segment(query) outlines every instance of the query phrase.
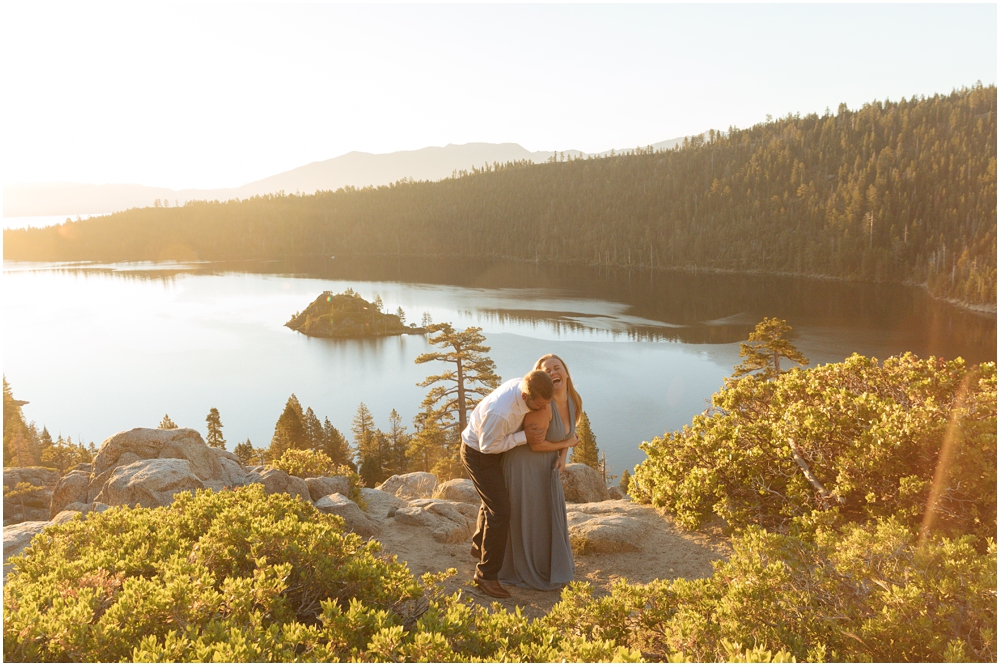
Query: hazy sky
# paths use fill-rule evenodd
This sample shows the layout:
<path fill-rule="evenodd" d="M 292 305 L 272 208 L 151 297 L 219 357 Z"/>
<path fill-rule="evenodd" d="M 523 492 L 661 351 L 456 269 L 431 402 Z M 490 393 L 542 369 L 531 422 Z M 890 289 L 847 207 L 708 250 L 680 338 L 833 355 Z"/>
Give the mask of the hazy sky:
<path fill-rule="evenodd" d="M 647 144 L 708 129 L 751 125 L 771 114 L 822 112 L 843 102 L 854 108 L 871 100 L 943 93 L 976 83 L 994 84 L 997 76 L 997 5 L 944 5 L 364 5 L 123 4 L 7 2 L 1 9 L 3 182 L 54 181 L 136 183 L 177 188 L 234 186 L 354 150 L 379 153 L 466 142 L 516 142 L 531 150 L 580 149 L 589 152 Z"/>

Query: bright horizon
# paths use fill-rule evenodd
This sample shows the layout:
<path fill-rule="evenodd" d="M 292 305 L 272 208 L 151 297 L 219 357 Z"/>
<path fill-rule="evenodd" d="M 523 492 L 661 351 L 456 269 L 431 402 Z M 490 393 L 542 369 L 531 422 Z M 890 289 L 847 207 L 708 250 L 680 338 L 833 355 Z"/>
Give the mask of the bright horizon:
<path fill-rule="evenodd" d="M 531 151 L 623 149 L 714 129 L 752 126 L 769 116 L 833 112 L 841 102 L 855 109 L 870 101 L 943 93 L 978 82 L 996 84 L 996 5 L 334 5 L 80 6 L 72 4 L 5 4 L 3 182 L 133 183 L 177 189 L 233 187 L 353 151 L 384 153 L 463 143 L 516 143 Z"/>

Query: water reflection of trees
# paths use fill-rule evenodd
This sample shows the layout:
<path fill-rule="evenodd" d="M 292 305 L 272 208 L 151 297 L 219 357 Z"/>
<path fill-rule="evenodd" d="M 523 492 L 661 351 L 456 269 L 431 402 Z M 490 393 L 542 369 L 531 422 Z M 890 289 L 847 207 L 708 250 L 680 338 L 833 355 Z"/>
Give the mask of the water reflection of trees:
<path fill-rule="evenodd" d="M 571 333 L 608 334 L 614 339 L 643 342 L 679 342 L 693 344 L 728 344 L 744 340 L 753 328 L 753 324 L 699 324 L 687 326 L 649 325 L 637 324 L 605 315 L 553 311 L 482 308 L 475 313 L 479 319 L 504 325 L 533 326 L 544 325 L 551 331 L 559 335 Z"/>

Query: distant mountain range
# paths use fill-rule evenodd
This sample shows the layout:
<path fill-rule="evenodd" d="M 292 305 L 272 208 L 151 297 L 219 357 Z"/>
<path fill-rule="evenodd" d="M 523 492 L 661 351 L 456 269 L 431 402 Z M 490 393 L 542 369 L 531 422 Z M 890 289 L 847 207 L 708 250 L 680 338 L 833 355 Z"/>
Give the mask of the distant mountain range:
<path fill-rule="evenodd" d="M 471 143 L 382 154 L 352 152 L 327 160 L 309 164 L 234 188 L 176 190 L 135 184 L 25 183 L 10 183 L 3 186 L 3 216 L 8 217 L 110 213 L 137 207 L 152 206 L 157 198 L 175 206 L 191 200 L 226 200 L 280 192 L 310 194 L 318 190 L 335 190 L 347 186 L 385 185 L 403 179 L 436 181 L 449 177 L 455 172 L 489 164 L 525 160 L 536 163 L 548 161 L 556 151 L 570 158 L 588 154 L 578 150 L 532 152 L 515 143 Z M 682 143 L 684 136 L 654 144 L 653 149 L 671 149 Z"/>

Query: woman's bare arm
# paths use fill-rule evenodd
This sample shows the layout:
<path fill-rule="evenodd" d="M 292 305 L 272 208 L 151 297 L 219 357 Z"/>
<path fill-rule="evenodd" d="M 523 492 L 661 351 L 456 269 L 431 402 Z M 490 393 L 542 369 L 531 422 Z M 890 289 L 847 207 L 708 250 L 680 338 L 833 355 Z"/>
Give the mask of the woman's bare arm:
<path fill-rule="evenodd" d="M 568 439 L 558 442 L 550 442 L 546 440 L 537 443 L 533 443 L 529 440 L 528 445 L 532 451 L 538 452 L 553 451 L 560 450 L 575 446 L 579 443 L 575 434 Z"/>

